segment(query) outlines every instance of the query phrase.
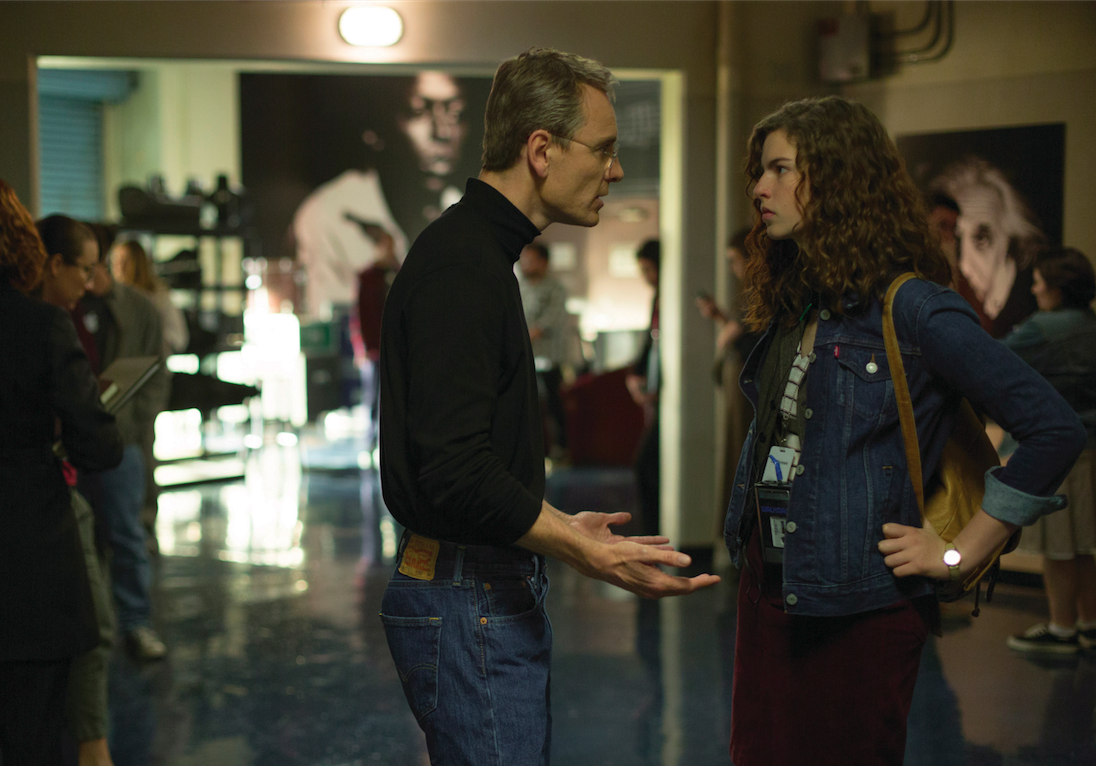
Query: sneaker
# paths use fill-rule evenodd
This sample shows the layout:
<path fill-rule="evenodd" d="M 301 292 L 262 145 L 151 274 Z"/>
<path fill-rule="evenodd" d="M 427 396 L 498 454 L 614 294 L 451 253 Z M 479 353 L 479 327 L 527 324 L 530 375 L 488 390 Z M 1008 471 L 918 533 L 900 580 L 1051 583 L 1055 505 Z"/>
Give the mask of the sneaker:
<path fill-rule="evenodd" d="M 1092 628 L 1085 630 L 1077 629 L 1077 638 L 1081 648 L 1091 651 L 1096 650 L 1096 628 Z"/>
<path fill-rule="evenodd" d="M 158 635 L 150 626 L 138 626 L 126 634 L 126 643 L 130 653 L 138 660 L 156 660 L 165 657 L 167 649 L 165 645 Z"/>
<path fill-rule="evenodd" d="M 1063 655 L 1069 655 L 1077 653 L 1079 649 L 1078 637 L 1076 633 L 1068 638 L 1061 638 L 1050 632 L 1049 627 L 1045 622 L 1034 626 L 1023 633 L 1011 636 L 1007 640 L 1007 646 L 1016 651 L 1040 654 Z"/>

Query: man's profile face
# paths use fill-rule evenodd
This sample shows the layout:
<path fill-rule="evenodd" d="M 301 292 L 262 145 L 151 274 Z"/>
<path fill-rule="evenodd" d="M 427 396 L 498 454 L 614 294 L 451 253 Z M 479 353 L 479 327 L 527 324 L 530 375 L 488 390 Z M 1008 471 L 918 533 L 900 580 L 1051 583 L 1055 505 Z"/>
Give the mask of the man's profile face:
<path fill-rule="evenodd" d="M 623 179 L 623 171 L 619 158 L 609 165 L 609 157 L 605 152 L 614 150 L 617 142 L 617 123 L 612 105 L 606 93 L 583 84 L 583 111 L 586 119 L 567 147 L 555 146 L 548 176 L 542 190 L 542 196 L 550 221 L 590 227 L 599 223 L 599 211 L 605 205 L 600 198 L 608 194 L 610 183 Z"/>
<path fill-rule="evenodd" d="M 467 132 L 467 127 L 462 118 L 466 103 L 459 85 L 453 77 L 442 72 L 428 71 L 417 75 L 408 100 L 408 113 L 399 119 L 400 128 L 409 140 L 419 160 L 420 169 L 433 175 L 447 175 L 452 172 L 460 154 L 461 146 Z"/>
<path fill-rule="evenodd" d="M 101 297 L 109 293 L 113 285 L 113 281 L 110 270 L 110 268 L 107 258 L 96 262 L 88 291 L 94 295 Z"/>
<path fill-rule="evenodd" d="M 946 248 L 952 248 L 955 244 L 958 213 L 942 205 L 936 205 L 929 214 L 929 224 L 937 235 L 942 246 Z"/>

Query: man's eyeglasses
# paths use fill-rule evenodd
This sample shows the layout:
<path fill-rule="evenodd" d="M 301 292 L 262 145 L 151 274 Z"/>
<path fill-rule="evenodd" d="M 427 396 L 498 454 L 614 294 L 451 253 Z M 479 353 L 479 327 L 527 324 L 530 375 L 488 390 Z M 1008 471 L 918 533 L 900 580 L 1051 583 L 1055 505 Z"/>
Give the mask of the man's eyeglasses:
<path fill-rule="evenodd" d="M 82 265 L 74 263 L 72 264 L 64 264 L 66 265 L 79 270 L 82 274 L 86 283 L 93 278 L 97 264 L 87 265 Z"/>
<path fill-rule="evenodd" d="M 606 148 L 595 147 L 573 138 L 568 139 L 554 134 L 550 134 L 564 141 L 571 141 L 581 145 L 595 152 L 603 154 L 609 160 L 604 172 L 610 172 L 619 155 L 619 145 L 615 142 Z"/>

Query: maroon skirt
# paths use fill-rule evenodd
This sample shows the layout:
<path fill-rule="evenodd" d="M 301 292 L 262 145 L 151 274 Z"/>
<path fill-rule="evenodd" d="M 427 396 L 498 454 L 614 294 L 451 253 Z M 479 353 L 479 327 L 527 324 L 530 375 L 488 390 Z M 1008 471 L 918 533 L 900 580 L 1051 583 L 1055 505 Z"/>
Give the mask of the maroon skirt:
<path fill-rule="evenodd" d="M 934 602 L 931 596 L 849 616 L 835 617 L 794 616 L 784 612 L 779 582 L 761 583 L 760 543 L 755 529 L 746 551 L 748 565 L 742 571 L 739 590 L 732 700 L 730 756 L 735 766 L 849 766 L 895 766 L 903 763 L 909 709 Z"/>

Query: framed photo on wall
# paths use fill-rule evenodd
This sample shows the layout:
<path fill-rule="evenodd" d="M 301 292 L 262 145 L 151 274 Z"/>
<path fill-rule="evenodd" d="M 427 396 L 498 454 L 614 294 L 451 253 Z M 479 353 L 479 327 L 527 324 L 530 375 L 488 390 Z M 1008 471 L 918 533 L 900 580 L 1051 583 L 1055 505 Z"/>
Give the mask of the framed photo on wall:
<path fill-rule="evenodd" d="M 915 181 L 930 199 L 930 215 L 941 236 L 942 245 L 953 262 L 956 288 L 978 312 L 984 327 L 996 337 L 1002 337 L 1036 308 L 1030 291 L 1032 282 L 1031 264 L 1036 252 L 1047 243 L 1061 243 L 1063 224 L 1065 124 L 1050 124 L 898 136 L 897 144 Z"/>

